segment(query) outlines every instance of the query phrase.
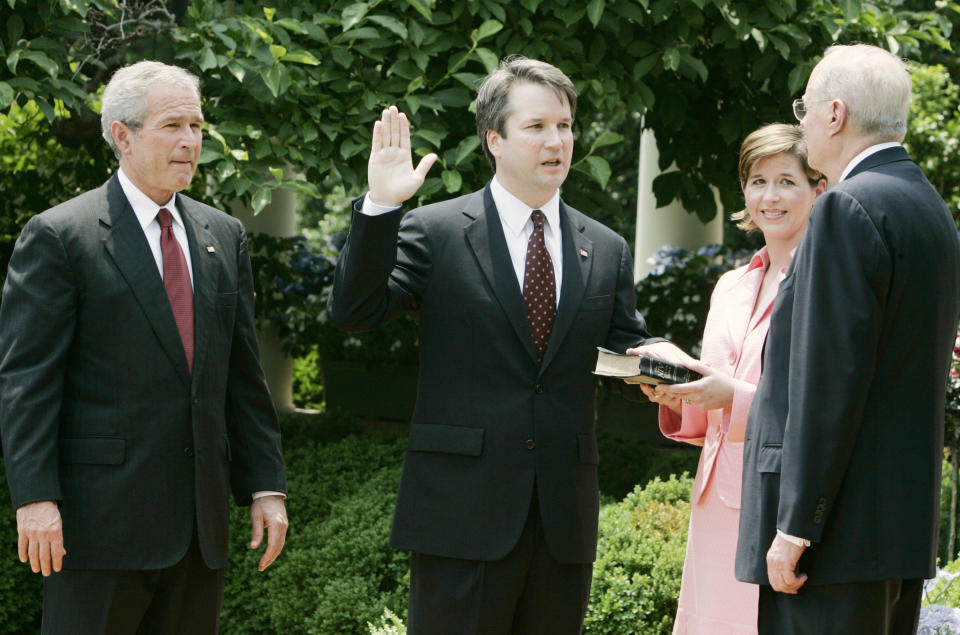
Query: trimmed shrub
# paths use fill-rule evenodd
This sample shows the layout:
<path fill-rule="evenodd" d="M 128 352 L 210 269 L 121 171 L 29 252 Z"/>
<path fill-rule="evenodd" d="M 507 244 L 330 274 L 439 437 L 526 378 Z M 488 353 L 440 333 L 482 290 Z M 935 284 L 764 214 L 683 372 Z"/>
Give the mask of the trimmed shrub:
<path fill-rule="evenodd" d="M 337 571 L 329 568 L 320 575 L 317 554 L 331 537 L 326 534 L 328 521 L 339 524 L 331 515 L 335 507 L 340 511 L 354 496 L 367 494 L 370 479 L 384 468 L 397 469 L 402 460 L 405 439 L 396 435 L 350 434 L 336 441 L 338 435 L 355 429 L 355 420 L 335 416 L 313 417 L 305 420 L 287 419 L 284 426 L 284 451 L 290 495 L 287 504 L 290 526 L 284 551 L 273 565 L 261 573 L 256 568 L 264 547 L 255 551 L 249 550 L 250 522 L 248 508 L 233 508 L 231 515 L 231 542 L 220 630 L 231 635 L 248 635 L 277 632 L 350 632 L 305 630 L 301 628 L 279 628 L 277 624 L 310 617 L 296 614 L 282 615 L 279 606 L 301 609 L 309 606 L 311 613 L 320 600 L 315 587 L 305 584 L 305 577 L 336 577 Z M 388 528 L 396 482 L 390 488 L 375 482 L 376 493 L 370 495 Z M 358 561 L 368 549 L 388 549 L 386 534 L 376 540 L 354 544 Z M 356 618 L 360 626 L 382 614 L 382 605 L 372 614 L 358 614 Z M 344 601 L 346 611 L 352 608 L 341 595 L 331 601 Z M 346 534 L 360 533 L 361 528 L 346 528 Z M 365 515 L 361 522 L 371 522 Z"/>
<path fill-rule="evenodd" d="M 601 507 L 598 559 L 594 566 L 593 583 L 584 632 L 592 634 L 619 635 L 626 633 L 670 633 L 677 607 L 690 511 L 689 495 L 693 479 L 685 472 L 680 478 L 672 475 L 666 482 L 656 478 L 644 487 L 639 485 L 621 502 Z"/>

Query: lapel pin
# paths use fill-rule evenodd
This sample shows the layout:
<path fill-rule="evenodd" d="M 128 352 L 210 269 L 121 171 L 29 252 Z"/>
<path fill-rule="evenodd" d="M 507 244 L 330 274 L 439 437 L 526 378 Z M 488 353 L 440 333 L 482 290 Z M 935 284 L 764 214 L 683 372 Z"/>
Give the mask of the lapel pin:
<path fill-rule="evenodd" d="M 586 258 L 588 257 L 588 253 L 586 250 L 582 249 L 580 249 L 579 253 L 582 258 Z"/>
<path fill-rule="evenodd" d="M 206 251 L 209 253 L 215 253 L 215 247 L 212 245 L 207 245 L 206 247 Z"/>

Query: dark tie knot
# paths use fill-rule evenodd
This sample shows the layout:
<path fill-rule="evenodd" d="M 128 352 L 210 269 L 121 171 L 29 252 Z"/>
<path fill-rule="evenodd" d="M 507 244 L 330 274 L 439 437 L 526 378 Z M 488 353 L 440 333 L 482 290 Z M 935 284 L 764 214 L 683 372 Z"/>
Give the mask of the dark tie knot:
<path fill-rule="evenodd" d="M 172 216 L 168 209 L 162 207 L 157 214 L 157 220 L 161 228 L 164 229 L 172 227 Z"/>
<path fill-rule="evenodd" d="M 535 230 L 539 230 L 543 228 L 546 220 L 545 216 L 541 210 L 533 210 L 530 217 L 533 224 Z"/>

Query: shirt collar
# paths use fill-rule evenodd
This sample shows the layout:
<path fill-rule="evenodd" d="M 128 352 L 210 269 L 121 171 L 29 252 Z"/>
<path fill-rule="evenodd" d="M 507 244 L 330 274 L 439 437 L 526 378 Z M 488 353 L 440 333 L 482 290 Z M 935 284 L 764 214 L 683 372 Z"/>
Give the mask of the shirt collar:
<path fill-rule="evenodd" d="M 842 173 L 838 182 L 844 181 L 852 170 L 861 162 L 869 156 L 875 153 L 889 148 L 901 146 L 900 142 L 886 142 L 873 145 L 865 149 L 853 158 L 847 165 Z"/>
<path fill-rule="evenodd" d="M 142 228 L 146 229 L 149 224 L 155 220 L 158 212 L 162 207 L 169 210 L 175 224 L 183 227 L 183 223 L 175 204 L 176 194 L 172 195 L 169 201 L 163 205 L 158 205 L 137 187 L 123 172 L 122 168 L 118 168 L 118 180 Z"/>
<path fill-rule="evenodd" d="M 754 254 L 747 267 L 746 273 L 759 269 L 764 271 L 770 266 L 770 261 L 767 247 L 764 246 Z M 778 273 L 781 279 L 787 273 L 789 265 L 781 268 Z M 790 251 L 791 263 L 798 246 L 794 246 Z"/>
<path fill-rule="evenodd" d="M 532 208 L 512 194 L 498 182 L 495 175 L 490 184 L 492 196 L 505 230 L 510 232 L 515 236 L 521 235 L 533 209 L 539 209 L 545 214 L 547 227 L 554 231 L 559 232 L 559 190 L 556 191 L 552 198 L 539 208 Z"/>

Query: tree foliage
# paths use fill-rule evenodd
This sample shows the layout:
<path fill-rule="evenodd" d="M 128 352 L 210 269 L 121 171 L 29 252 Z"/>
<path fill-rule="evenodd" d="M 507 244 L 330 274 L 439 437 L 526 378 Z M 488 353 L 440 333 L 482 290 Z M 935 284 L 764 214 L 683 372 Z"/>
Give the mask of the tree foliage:
<path fill-rule="evenodd" d="M 640 121 L 658 135 L 662 168 L 673 168 L 654 182 L 659 202 L 677 199 L 706 220 L 717 211 L 710 185 L 717 186 L 724 204 L 737 205 L 738 191 L 731 187 L 738 140 L 761 123 L 790 119 L 789 103 L 826 45 L 849 41 L 875 42 L 907 56 L 946 46 L 952 24 L 944 12 L 906 10 L 900 0 L 830 2 L 826 0 L 554 0 L 452 0 L 448 1 L 318 0 L 261 4 L 251 0 L 175 2 L 154 0 L 6 0 L 0 4 L 0 58 L 0 109 L 34 102 L 58 139 L 83 143 L 103 174 L 111 161 L 89 145 L 96 143 L 97 90 L 115 67 L 142 57 L 162 57 L 192 69 L 203 78 L 209 129 L 203 152 L 204 177 L 195 184 L 224 199 L 239 196 L 261 210 L 277 186 L 314 196 L 338 184 L 351 194 L 363 191 L 365 153 L 372 123 L 381 108 L 394 102 L 412 116 L 416 152 L 438 151 L 442 159 L 419 194 L 422 200 L 476 189 L 490 177 L 489 167 L 479 150 L 470 108 L 478 80 L 506 54 L 523 54 L 556 63 L 574 79 L 581 96 L 575 171 L 563 193 L 570 202 L 608 220 L 633 204 L 608 184 L 633 180 Z"/>

